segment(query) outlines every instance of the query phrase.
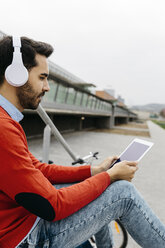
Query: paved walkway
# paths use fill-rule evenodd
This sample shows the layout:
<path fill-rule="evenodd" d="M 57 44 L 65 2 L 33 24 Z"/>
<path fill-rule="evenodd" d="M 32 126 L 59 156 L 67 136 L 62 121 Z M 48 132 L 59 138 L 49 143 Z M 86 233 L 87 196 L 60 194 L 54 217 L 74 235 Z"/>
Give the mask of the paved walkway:
<path fill-rule="evenodd" d="M 153 141 L 154 145 L 152 148 L 145 156 L 139 164 L 139 169 L 133 182 L 149 204 L 162 221 L 165 223 L 165 180 L 165 130 L 164 130 L 155 124 L 150 121 L 148 124 L 151 136 L 151 138 L 147 138 L 142 136 L 137 138 L 142 138 L 146 140 Z M 83 156 L 87 155 L 91 151 L 99 151 L 100 156 L 100 160 L 102 160 L 106 157 L 110 155 L 120 154 L 135 136 L 115 134 L 113 133 L 93 132 L 82 131 L 84 132 L 78 132 L 71 134 L 65 134 L 64 137 L 75 152 Z M 50 153 L 50 159 L 56 162 L 57 164 L 70 165 L 72 161 L 69 156 L 57 141 L 53 137 L 52 139 Z M 29 141 L 29 148 L 36 157 L 41 158 L 42 156 L 42 140 L 40 139 Z M 129 236 L 129 241 L 128 248 L 137 248 L 139 247 Z"/>
<path fill-rule="evenodd" d="M 115 126 L 114 129 L 125 130 L 129 130 L 136 131 L 145 132 L 149 130 L 146 128 L 135 128 L 125 127 L 121 127 Z"/>

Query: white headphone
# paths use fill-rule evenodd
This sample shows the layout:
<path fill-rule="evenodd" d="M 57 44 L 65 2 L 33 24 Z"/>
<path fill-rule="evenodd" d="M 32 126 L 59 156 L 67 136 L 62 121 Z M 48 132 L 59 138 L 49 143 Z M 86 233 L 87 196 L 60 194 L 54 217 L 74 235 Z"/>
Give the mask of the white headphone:
<path fill-rule="evenodd" d="M 13 86 L 18 87 L 24 85 L 28 80 L 29 75 L 27 70 L 23 63 L 21 49 L 21 38 L 19 37 L 12 37 L 12 40 L 14 49 L 12 63 L 6 68 L 5 73 L 5 77 L 8 83 L 12 85 Z"/>

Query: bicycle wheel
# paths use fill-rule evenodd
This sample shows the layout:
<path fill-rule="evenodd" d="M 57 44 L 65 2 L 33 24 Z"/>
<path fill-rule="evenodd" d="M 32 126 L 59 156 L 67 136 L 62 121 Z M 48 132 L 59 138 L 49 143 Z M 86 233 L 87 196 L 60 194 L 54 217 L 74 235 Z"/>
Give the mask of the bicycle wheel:
<path fill-rule="evenodd" d="M 128 240 L 128 235 L 126 230 L 120 221 L 118 219 L 114 221 L 113 221 L 110 223 L 113 235 L 114 243 L 116 248 L 125 248 L 127 246 Z"/>
<path fill-rule="evenodd" d="M 114 242 L 114 247 L 117 248 L 125 248 L 127 246 L 128 240 L 128 235 L 126 230 L 120 221 L 118 219 L 114 221 L 113 221 L 109 224 L 111 228 L 112 233 Z M 93 235 L 90 239 L 90 243 L 91 242 L 93 248 L 97 248 L 95 242 L 95 238 Z"/>

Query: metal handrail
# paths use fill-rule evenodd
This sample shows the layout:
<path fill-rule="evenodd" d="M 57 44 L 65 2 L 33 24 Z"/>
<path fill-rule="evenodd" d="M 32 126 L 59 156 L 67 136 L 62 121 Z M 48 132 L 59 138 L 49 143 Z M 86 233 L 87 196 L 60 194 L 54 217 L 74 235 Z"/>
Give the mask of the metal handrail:
<path fill-rule="evenodd" d="M 57 140 L 61 143 L 64 148 L 75 162 L 76 161 L 81 158 L 73 152 L 71 148 L 67 143 L 56 127 L 41 105 L 40 103 L 37 109 L 37 112 L 46 125 L 50 125 L 48 126 L 50 127 L 52 132 Z"/>

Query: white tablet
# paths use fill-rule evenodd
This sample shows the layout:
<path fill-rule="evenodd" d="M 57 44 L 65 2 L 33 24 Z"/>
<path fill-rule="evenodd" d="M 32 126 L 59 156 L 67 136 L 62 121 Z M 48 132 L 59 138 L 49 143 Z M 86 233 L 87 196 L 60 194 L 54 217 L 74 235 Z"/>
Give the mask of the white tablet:
<path fill-rule="evenodd" d="M 116 163 L 124 160 L 131 161 L 140 161 L 144 155 L 148 152 L 153 145 L 154 143 L 140 139 L 137 139 L 137 138 L 133 140 L 124 151 L 120 154 L 119 158 L 112 166 Z"/>

